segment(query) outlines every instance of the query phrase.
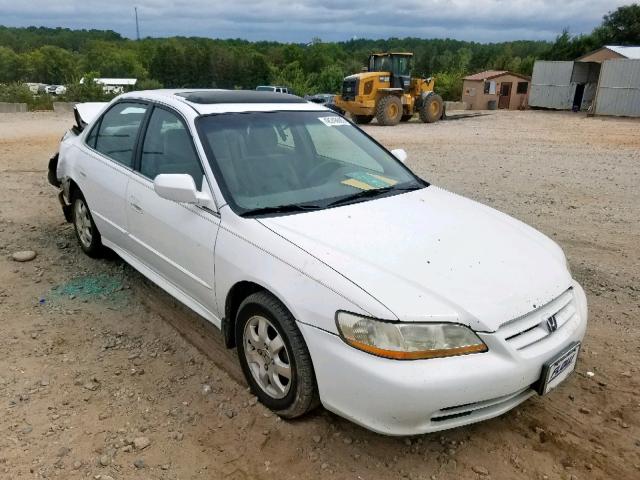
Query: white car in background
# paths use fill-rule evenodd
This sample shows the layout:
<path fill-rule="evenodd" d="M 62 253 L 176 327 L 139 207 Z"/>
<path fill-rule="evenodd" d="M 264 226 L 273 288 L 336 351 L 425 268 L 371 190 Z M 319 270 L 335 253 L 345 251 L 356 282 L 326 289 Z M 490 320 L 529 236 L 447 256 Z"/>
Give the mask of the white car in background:
<path fill-rule="evenodd" d="M 50 163 L 50 181 L 59 187 L 64 214 L 74 225 L 82 250 L 94 257 L 105 245 L 151 280 L 221 329 L 228 347 L 236 346 L 247 381 L 262 403 L 285 418 L 298 417 L 321 403 L 328 409 L 374 431 L 394 435 L 410 435 L 455 427 L 500 415 L 535 394 L 547 394 L 573 371 L 588 321 L 585 292 L 571 276 L 563 251 L 550 239 L 509 216 L 425 182 L 404 165 L 405 151 L 388 151 L 360 129 L 328 109 L 293 96 L 271 92 L 158 90 L 123 94 L 108 104 L 80 104 L 77 111 L 78 125 L 63 137 L 58 155 Z"/>
<path fill-rule="evenodd" d="M 45 87 L 45 91 L 47 94 L 58 95 L 62 95 L 66 93 L 67 89 L 65 86 L 61 85 L 49 85 Z"/>

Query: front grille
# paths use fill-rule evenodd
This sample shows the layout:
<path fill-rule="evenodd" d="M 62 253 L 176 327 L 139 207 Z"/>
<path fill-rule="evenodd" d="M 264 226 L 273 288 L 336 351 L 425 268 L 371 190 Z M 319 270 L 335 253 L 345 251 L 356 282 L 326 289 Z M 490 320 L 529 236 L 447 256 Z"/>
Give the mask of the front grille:
<path fill-rule="evenodd" d="M 577 314 L 576 306 L 572 289 L 569 289 L 552 301 L 530 313 L 502 324 L 496 334 L 510 346 L 518 351 L 522 351 L 548 338 L 568 324 Z"/>
<path fill-rule="evenodd" d="M 348 100 L 354 100 L 357 94 L 358 84 L 358 78 L 350 79 L 348 78 L 343 81 L 342 91 L 342 95 L 343 99 Z"/>

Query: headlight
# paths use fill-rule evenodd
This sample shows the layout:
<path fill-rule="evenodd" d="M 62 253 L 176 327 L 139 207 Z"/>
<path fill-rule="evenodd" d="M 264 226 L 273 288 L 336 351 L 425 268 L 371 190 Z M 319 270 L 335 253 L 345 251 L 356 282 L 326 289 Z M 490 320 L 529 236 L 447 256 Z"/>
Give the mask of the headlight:
<path fill-rule="evenodd" d="M 461 325 L 450 323 L 407 323 L 383 321 L 361 316 L 346 312 L 338 312 L 336 322 L 340 335 L 344 341 L 353 347 L 378 356 L 395 359 L 410 360 L 452 356 L 484 352 L 489 350 L 482 340 L 469 328 Z"/>

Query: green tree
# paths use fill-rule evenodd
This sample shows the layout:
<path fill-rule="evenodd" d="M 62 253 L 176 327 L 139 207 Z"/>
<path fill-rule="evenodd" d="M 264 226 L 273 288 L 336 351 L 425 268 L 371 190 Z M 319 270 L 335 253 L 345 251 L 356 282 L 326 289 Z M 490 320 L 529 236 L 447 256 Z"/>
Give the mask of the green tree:
<path fill-rule="evenodd" d="M 105 93 L 102 85 L 95 82 L 94 80 L 100 76 L 97 72 L 88 72 L 83 75 L 82 79 L 75 79 L 68 84 L 66 93 L 61 98 L 61 100 L 73 102 L 81 102 L 108 101 L 116 95 Z"/>
<path fill-rule="evenodd" d="M 77 57 L 71 52 L 55 46 L 46 45 L 26 54 L 25 75 L 26 79 L 37 82 L 53 84 L 62 84 L 74 77 L 77 73 Z"/>
<path fill-rule="evenodd" d="M 148 74 L 134 50 L 127 49 L 123 49 L 121 45 L 103 41 L 94 41 L 89 44 L 87 51 L 82 62 L 82 67 L 83 71 L 94 71 L 99 72 L 102 77 L 146 78 Z"/>
<path fill-rule="evenodd" d="M 274 84 L 286 86 L 290 89 L 297 95 L 303 96 L 309 94 L 314 93 L 317 88 L 312 82 L 312 80 L 308 74 L 307 76 L 299 63 L 296 61 L 287 65 L 281 69 L 274 67 L 271 76 Z"/>
<path fill-rule="evenodd" d="M 604 16 L 601 26 L 596 29 L 593 33 L 596 39 L 603 44 L 636 45 L 640 45 L 640 4 L 635 3 L 630 5 L 620 7 Z"/>
<path fill-rule="evenodd" d="M 344 76 L 343 70 L 337 65 L 330 65 L 323 68 L 321 72 L 317 76 L 314 83 L 318 91 L 324 93 L 336 93 L 340 92 Z"/>
<path fill-rule="evenodd" d="M 6 83 L 15 82 L 20 79 L 20 57 L 10 48 L 0 46 L 0 83 Z"/>
<path fill-rule="evenodd" d="M 136 83 L 136 90 L 149 90 L 160 89 L 164 88 L 163 84 L 157 80 L 153 79 L 142 79 Z"/>

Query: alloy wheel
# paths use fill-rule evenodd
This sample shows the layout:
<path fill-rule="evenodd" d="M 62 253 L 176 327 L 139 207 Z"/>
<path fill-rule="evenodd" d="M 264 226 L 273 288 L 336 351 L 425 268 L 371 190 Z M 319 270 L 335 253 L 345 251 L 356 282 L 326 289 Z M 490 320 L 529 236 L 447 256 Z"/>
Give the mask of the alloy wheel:
<path fill-rule="evenodd" d="M 85 248 L 90 248 L 93 236 L 93 231 L 88 208 L 82 199 L 78 198 L 74 204 L 74 224 L 80 241 Z"/>
<path fill-rule="evenodd" d="M 290 356 L 283 339 L 270 320 L 260 315 L 254 315 L 246 322 L 243 334 L 244 354 L 251 373 L 258 386 L 266 393 L 273 398 L 278 399 L 284 398 L 288 393 L 291 387 L 292 371 Z"/>

